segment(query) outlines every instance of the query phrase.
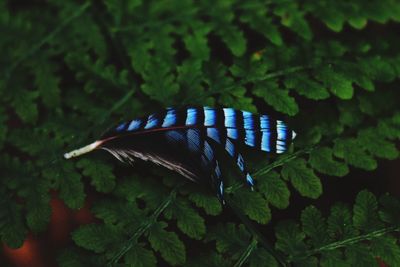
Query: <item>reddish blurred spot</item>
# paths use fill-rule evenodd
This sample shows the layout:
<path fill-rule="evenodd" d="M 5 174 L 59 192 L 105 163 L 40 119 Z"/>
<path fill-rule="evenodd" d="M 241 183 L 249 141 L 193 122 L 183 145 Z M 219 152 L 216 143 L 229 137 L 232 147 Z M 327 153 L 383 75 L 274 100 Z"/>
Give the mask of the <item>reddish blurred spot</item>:
<path fill-rule="evenodd" d="M 376 257 L 376 259 L 378 263 L 379 267 L 388 267 L 390 266 L 386 264 L 380 257 Z"/>
<path fill-rule="evenodd" d="M 80 225 L 83 224 L 88 224 L 96 221 L 97 220 L 91 212 L 90 209 L 92 205 L 93 199 L 90 195 L 88 195 L 82 208 L 78 210 L 73 212 L 73 218 L 75 223 Z"/>
<path fill-rule="evenodd" d="M 78 210 L 71 210 L 58 196 L 58 192 L 54 190 L 50 191 L 51 197 L 50 203 L 52 210 L 52 212 L 48 229 L 45 233 L 42 233 L 36 238 L 29 234 L 22 247 L 17 249 L 13 249 L 3 244 L 3 252 L 6 261 L 14 267 L 51 267 L 56 266 L 56 255 L 58 250 L 69 245 L 69 242 L 72 242 L 70 234 L 77 227 L 82 224 L 87 224 L 98 221 L 90 211 L 93 202 L 97 198 L 92 194 L 88 194 L 83 207 Z M 0 267 L 3 267 L 3 263 L 0 256 Z"/>
<path fill-rule="evenodd" d="M 49 227 L 49 234 L 50 242 L 54 245 L 58 247 L 65 246 L 68 242 L 70 237 L 70 233 L 72 229 L 72 225 L 71 218 L 72 212 L 65 204 L 62 200 L 58 198 L 58 193 L 54 191 L 51 192 L 52 198 L 50 203 L 52 210 Z"/>
<path fill-rule="evenodd" d="M 27 238 L 21 247 L 17 249 L 13 249 L 8 247 L 7 245 L 3 244 L 3 251 L 5 256 L 13 266 L 18 267 L 40 267 L 45 266 L 44 262 L 40 254 L 38 243 L 38 241 L 33 238 L 30 233 Z"/>

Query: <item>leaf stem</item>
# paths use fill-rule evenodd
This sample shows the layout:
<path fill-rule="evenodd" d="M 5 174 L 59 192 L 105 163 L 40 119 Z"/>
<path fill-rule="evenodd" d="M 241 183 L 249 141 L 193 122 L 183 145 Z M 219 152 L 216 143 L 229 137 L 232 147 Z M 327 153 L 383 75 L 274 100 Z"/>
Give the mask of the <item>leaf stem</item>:
<path fill-rule="evenodd" d="M 214 90 L 209 91 L 202 96 L 200 97 L 203 99 L 213 96 L 217 94 L 223 94 L 234 88 L 239 86 L 243 86 L 247 83 L 267 80 L 275 78 L 289 74 L 313 68 L 313 66 L 311 65 L 298 65 L 300 66 L 295 66 L 275 71 L 268 73 L 264 76 L 256 79 L 243 79 L 237 83 L 235 83 L 224 88 L 218 91 L 212 91 Z M 185 104 L 190 102 L 192 99 L 188 98 L 183 101 Z"/>
<path fill-rule="evenodd" d="M 302 65 L 298 66 L 295 66 L 287 68 L 282 70 L 278 70 L 274 72 L 269 73 L 264 76 L 253 80 L 249 80 L 248 82 L 261 81 L 267 80 L 275 78 L 289 74 L 301 71 L 307 70 L 313 68 L 313 66 L 309 65 Z"/>
<path fill-rule="evenodd" d="M 312 150 L 316 148 L 316 145 L 311 145 L 313 146 L 306 147 L 293 153 L 285 155 L 280 158 L 272 163 L 263 168 L 260 169 L 253 174 L 253 176 L 260 176 L 265 174 L 269 172 L 273 169 L 277 167 L 281 166 L 286 163 L 289 162 L 294 159 L 301 155 L 310 153 Z"/>
<path fill-rule="evenodd" d="M 80 16 L 88 9 L 91 4 L 90 2 L 86 2 L 77 9 L 76 10 L 73 14 L 61 22 L 59 26 L 57 27 L 47 35 L 39 42 L 35 45 L 33 45 L 29 51 L 17 60 L 10 67 L 8 71 L 6 71 L 6 79 L 8 79 L 11 75 L 14 70 L 25 60 L 29 57 L 37 52 L 42 46 L 48 42 L 58 34 L 59 34 L 59 32 L 76 18 Z"/>
<path fill-rule="evenodd" d="M 288 264 L 284 257 L 280 252 L 276 251 L 272 245 L 270 243 L 264 236 L 256 227 L 247 216 L 242 213 L 240 209 L 234 202 L 230 197 L 231 196 L 227 195 L 226 194 L 225 199 L 227 203 L 231 208 L 232 210 L 239 218 L 250 232 L 253 236 L 253 238 L 257 240 L 277 261 L 280 265 L 284 267 L 288 266 Z M 248 256 L 244 255 L 244 262 L 246 259 L 250 254 L 246 255 Z"/>
<path fill-rule="evenodd" d="M 113 112 L 117 110 L 124 105 L 127 101 L 131 99 L 135 92 L 134 90 L 130 90 L 117 101 L 102 117 L 100 120 L 100 123 L 104 123 Z"/>
<path fill-rule="evenodd" d="M 158 206 L 150 217 L 145 221 L 142 224 L 135 232 L 127 241 L 124 246 L 120 249 L 118 253 L 117 252 L 107 265 L 111 267 L 118 263 L 118 262 L 135 244 L 138 238 L 144 234 L 157 220 L 160 215 L 173 201 L 176 197 L 177 189 L 183 184 L 178 184 L 171 192 L 167 198 Z"/>
<path fill-rule="evenodd" d="M 379 237 L 392 232 L 396 232 L 400 231 L 400 226 L 391 226 L 393 227 L 388 227 L 373 231 L 372 232 L 361 235 L 346 239 L 337 241 L 320 247 L 309 251 L 303 255 L 301 255 L 297 257 L 292 257 L 291 260 L 297 260 L 307 258 L 315 254 L 322 253 L 320 252 L 334 250 L 343 247 L 358 243 L 367 240 L 371 240 L 371 239 Z"/>
<path fill-rule="evenodd" d="M 253 177 L 261 176 L 262 175 L 266 174 L 275 168 L 281 166 L 286 163 L 296 158 L 301 155 L 310 153 L 311 151 L 317 147 L 317 145 L 311 145 L 313 146 L 306 147 L 293 153 L 285 155 L 281 157 L 277 160 L 253 173 Z M 240 182 L 239 182 L 227 187 L 225 191 L 228 193 L 233 193 L 239 189 L 244 186 L 244 184 Z"/>
<path fill-rule="evenodd" d="M 234 267 L 240 267 L 244 265 L 248 258 L 256 248 L 258 243 L 256 239 L 254 237 L 246 249 L 242 254 L 239 259 L 235 264 Z"/>

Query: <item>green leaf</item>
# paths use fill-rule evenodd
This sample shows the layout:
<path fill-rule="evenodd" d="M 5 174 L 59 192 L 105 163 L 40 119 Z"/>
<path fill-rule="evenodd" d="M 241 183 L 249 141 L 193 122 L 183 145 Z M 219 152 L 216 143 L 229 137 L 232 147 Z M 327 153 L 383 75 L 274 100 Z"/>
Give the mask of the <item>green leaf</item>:
<path fill-rule="evenodd" d="M 209 87 L 209 95 L 215 96 L 219 96 L 219 103 L 225 106 L 246 110 L 255 113 L 256 109 L 252 102 L 253 101 L 251 97 L 246 96 L 246 88 L 234 82 L 232 78 L 227 76 L 227 68 L 220 64 L 214 64 L 210 63 L 210 64 L 205 65 L 203 71 L 205 75 L 205 81 Z"/>
<path fill-rule="evenodd" d="M 148 267 L 157 266 L 157 260 L 153 252 L 143 247 L 142 245 L 137 244 L 129 250 L 124 257 L 126 265 L 127 263 L 129 266 L 142 267 Z"/>
<path fill-rule="evenodd" d="M 389 139 L 391 139 L 400 138 L 400 114 L 398 113 L 392 117 L 381 120 L 378 124 L 378 130 L 381 135 Z"/>
<path fill-rule="evenodd" d="M 271 171 L 261 177 L 257 181 L 257 185 L 259 189 L 263 194 L 268 202 L 277 208 L 284 209 L 288 207 L 289 203 L 290 192 L 285 182 L 280 178 L 279 174 L 274 171 Z"/>
<path fill-rule="evenodd" d="M 217 251 L 221 253 L 228 253 L 233 256 L 233 258 L 237 259 L 241 253 L 247 246 L 250 242 L 251 235 L 246 231 L 245 225 L 240 225 L 238 226 L 232 223 L 225 224 L 219 224 L 210 231 L 209 231 L 207 240 L 216 240 L 216 245 Z"/>
<path fill-rule="evenodd" d="M 324 174 L 332 175 L 341 177 L 346 175 L 349 171 L 347 165 L 341 162 L 335 161 L 333 158 L 333 152 L 331 148 L 327 147 L 319 147 L 321 148 L 316 148 L 311 151 L 309 160 L 309 164 L 316 170 Z"/>
<path fill-rule="evenodd" d="M 260 80 L 265 76 L 267 71 L 269 67 L 268 63 L 260 60 L 253 60 L 247 56 L 243 56 L 245 57 L 238 58 L 234 63 L 229 69 L 230 71 L 233 76 L 241 78 L 241 80 L 251 81 L 255 81 Z"/>
<path fill-rule="evenodd" d="M 293 116 L 297 114 L 299 110 L 298 106 L 294 98 L 289 95 L 289 91 L 282 88 L 278 88 L 277 82 L 271 81 L 264 81 L 256 83 L 252 93 L 257 96 L 263 98 L 267 104 L 271 105 L 274 109 L 280 112 Z"/>
<path fill-rule="evenodd" d="M 327 226 L 325 220 L 322 216 L 321 212 L 314 206 L 310 206 L 302 211 L 301 216 L 302 227 L 305 234 L 310 237 L 312 243 L 314 247 L 319 247 L 328 243 L 329 239 L 327 232 Z"/>
<path fill-rule="evenodd" d="M 250 9 L 240 17 L 241 21 L 248 23 L 251 28 L 258 32 L 262 34 L 272 43 L 278 46 L 282 45 L 283 41 L 278 27 L 273 24 L 271 18 L 266 14 L 267 12 L 266 8 L 259 6 L 256 10 Z"/>
<path fill-rule="evenodd" d="M 145 69 L 146 64 L 151 60 L 151 56 L 149 52 L 153 47 L 153 46 L 152 42 L 135 42 L 130 44 L 127 48 L 131 61 L 131 64 L 134 70 L 138 72 L 143 72 Z"/>
<path fill-rule="evenodd" d="M 146 63 L 144 72 L 143 76 L 145 83 L 141 85 L 142 91 L 151 98 L 162 103 L 167 104 L 172 103 L 173 98 L 179 91 L 179 86 L 176 84 L 175 77 L 171 72 L 169 65 L 165 62 L 158 58 L 155 58 Z"/>
<path fill-rule="evenodd" d="M 224 94 L 220 96 L 219 102 L 223 104 L 225 106 L 229 106 L 238 109 L 246 110 L 251 112 L 255 112 L 256 109 L 252 103 L 254 101 L 250 98 L 246 96 L 246 91 L 245 87 L 241 86 L 235 86 L 228 92 L 231 94 Z"/>
<path fill-rule="evenodd" d="M 239 189 L 241 190 L 237 190 L 233 196 L 235 203 L 240 209 L 242 211 L 247 215 L 253 220 L 257 221 L 259 223 L 264 224 L 268 223 L 271 219 L 271 212 L 269 208 L 268 203 L 262 196 L 259 192 L 252 192 L 248 190 L 244 189 Z"/>
<path fill-rule="evenodd" d="M 322 181 L 316 176 L 345 176 L 354 166 L 372 172 L 383 160 L 399 158 L 400 119 L 399 98 L 400 58 L 399 37 L 396 31 L 400 24 L 400 6 L 397 0 L 371 1 L 291 1 L 255 0 L 187 1 L 175 0 L 151 2 L 140 0 L 68 1 L 45 1 L 0 1 L 0 49 L 0 155 L 0 239 L 6 246 L 19 247 L 29 235 L 45 231 L 51 215 L 51 192 L 56 191 L 69 208 L 78 209 L 85 203 L 85 192 L 93 189 L 98 197 L 91 208 L 97 223 L 74 230 L 73 241 L 59 259 L 59 266 L 106 266 L 117 255 L 117 266 L 253 266 L 277 266 L 276 262 L 260 244 L 255 244 L 255 237 L 219 202 L 212 190 L 204 195 L 197 184 L 174 188 L 182 177 L 170 174 L 161 168 L 138 164 L 133 169 L 118 166 L 117 161 L 106 161 L 89 155 L 78 159 L 62 160 L 64 150 L 97 136 L 114 122 L 131 120 L 170 106 L 176 107 L 197 106 L 229 107 L 265 114 L 272 118 L 290 116 L 287 122 L 299 134 L 291 146 L 294 154 L 254 154 L 254 160 L 260 160 L 260 164 L 248 163 L 250 170 L 267 163 L 271 171 L 259 176 L 253 192 L 239 183 L 227 190 L 227 204 L 237 204 L 241 214 L 256 223 L 280 225 L 279 219 L 290 215 L 292 209 L 283 212 L 276 209 L 296 208 L 308 203 L 295 203 L 298 195 L 315 198 L 322 194 Z M 302 210 L 300 223 L 290 223 L 277 229 L 278 247 L 288 265 L 309 267 L 374 266 L 384 261 L 391 266 L 399 265 L 399 231 L 390 232 L 400 223 L 400 205 L 397 198 L 386 195 L 380 198 L 379 206 L 371 193 L 361 191 L 352 208 L 343 204 L 333 205 L 331 214 L 324 217 L 329 199 L 305 200 L 315 205 Z M 224 158 L 215 151 L 224 171 L 225 184 L 229 184 L 229 162 L 222 164 Z M 263 229 L 266 238 L 274 242 L 273 229 Z M 276 138 L 276 129 L 271 127 L 271 138 Z M 348 201 L 349 194 L 338 197 Z M 223 221 L 217 228 L 214 221 Z"/>
<path fill-rule="evenodd" d="M 127 231 L 131 229 L 136 230 L 139 228 L 141 221 L 144 217 L 142 213 L 138 208 L 135 202 L 130 202 L 120 201 L 108 199 L 104 199 L 96 201 L 91 209 L 92 213 L 98 218 L 102 219 L 106 225 L 115 225 L 119 227 L 122 227 L 127 230 Z"/>
<path fill-rule="evenodd" d="M 277 267 L 279 266 L 277 262 L 273 256 L 264 249 L 262 248 L 256 248 L 252 253 L 250 257 L 249 258 L 249 266 L 252 267 L 259 267 L 264 266 L 273 267 Z"/>
<path fill-rule="evenodd" d="M 57 261 L 60 267 L 75 267 L 98 266 L 102 266 L 106 265 L 106 261 L 104 257 L 99 256 L 96 254 L 90 254 L 82 249 L 78 249 L 77 247 L 69 247 L 71 248 L 64 249 L 57 258 Z"/>
<path fill-rule="evenodd" d="M 115 176 L 112 171 L 112 167 L 97 160 L 82 159 L 77 163 L 77 167 L 83 169 L 83 175 L 87 176 L 91 178 L 91 183 L 96 189 L 99 192 L 107 193 L 113 190 L 115 186 Z"/>
<path fill-rule="evenodd" d="M 222 256 L 216 252 L 211 252 L 206 254 L 202 253 L 198 256 L 189 258 L 186 264 L 184 265 L 187 267 L 213 267 L 217 266 L 222 267 L 231 267 L 232 262 Z"/>
<path fill-rule="evenodd" d="M 167 219 L 172 217 L 176 218 L 178 227 L 182 232 L 186 234 L 190 237 L 196 239 L 201 239 L 204 235 L 206 233 L 206 229 L 204 219 L 192 208 L 188 202 L 178 197 L 173 203 L 165 212 Z"/>
<path fill-rule="evenodd" d="M 12 201 L 4 195 L 0 201 L 0 234 L 1 240 L 7 246 L 15 249 L 21 247 L 25 239 L 27 232 L 27 230 L 24 224 L 21 210 L 21 206 Z"/>
<path fill-rule="evenodd" d="M 336 32 L 340 32 L 342 30 L 346 17 L 344 13 L 341 9 L 342 5 L 337 5 L 333 2 L 319 2 L 317 3 L 312 3 L 306 4 L 305 9 L 312 13 L 315 16 L 324 22 L 328 28 Z"/>
<path fill-rule="evenodd" d="M 354 226 L 361 230 L 368 231 L 374 230 L 379 228 L 383 225 L 379 222 L 378 215 L 378 204 L 375 196 L 371 193 L 366 190 L 364 190 L 357 194 L 356 202 L 353 209 L 353 220 Z"/>
<path fill-rule="evenodd" d="M 14 99 L 12 103 L 14 107 L 16 112 L 23 122 L 32 123 L 36 121 L 38 116 L 38 110 L 36 102 L 36 100 L 38 96 L 38 92 L 36 91 L 25 91 L 27 92 L 17 94 Z"/>
<path fill-rule="evenodd" d="M 354 166 L 360 168 L 367 170 L 373 170 L 377 168 L 377 162 L 368 154 L 367 154 L 363 148 L 363 143 L 356 139 L 349 138 L 347 139 L 336 139 L 333 149 L 334 155 L 345 160 L 345 162 Z"/>
<path fill-rule="evenodd" d="M 338 204 L 333 205 L 331 209 L 331 213 L 327 220 L 328 224 L 327 230 L 329 235 L 333 239 L 338 240 L 342 240 L 348 238 L 354 237 L 357 233 L 356 229 L 352 225 L 352 215 L 350 210 L 347 205 L 340 203 L 336 203 Z"/>
<path fill-rule="evenodd" d="M 316 78 L 322 82 L 327 88 L 329 88 L 332 93 L 340 98 L 345 100 L 353 98 L 354 90 L 352 86 L 352 81 L 350 80 L 342 74 L 334 71 L 330 66 L 320 67 L 316 72 Z"/>
<path fill-rule="evenodd" d="M 313 80 L 305 74 L 292 74 L 285 78 L 284 83 L 287 88 L 296 90 L 299 94 L 304 96 L 310 99 L 316 100 L 320 100 L 328 98 L 330 95 L 328 91 L 322 84 L 317 82 Z"/>
<path fill-rule="evenodd" d="M 313 170 L 307 167 L 305 159 L 294 159 L 283 165 L 282 171 L 282 175 L 285 179 L 289 179 L 293 185 L 299 192 L 303 196 L 313 198 L 318 198 L 322 193 L 322 186 L 319 178 L 314 174 Z"/>
<path fill-rule="evenodd" d="M 364 89 L 371 92 L 375 90 L 375 86 L 367 69 L 366 69 L 361 66 L 360 62 L 355 63 L 351 62 L 344 62 L 334 66 L 336 71 L 338 72 L 349 80 L 353 81 L 355 83 Z"/>
<path fill-rule="evenodd" d="M 341 124 L 348 126 L 353 127 L 359 126 L 365 117 L 358 107 L 358 105 L 354 103 L 356 101 L 345 101 L 347 102 L 342 102 L 338 107 L 340 111 L 340 120 Z"/>
<path fill-rule="evenodd" d="M 60 90 L 59 86 L 60 80 L 55 73 L 57 67 L 53 64 L 48 64 L 50 63 L 46 60 L 40 64 L 33 67 L 33 69 L 35 76 L 35 81 L 41 98 L 46 107 L 51 108 L 57 108 L 60 104 Z"/>
<path fill-rule="evenodd" d="M 321 253 L 322 255 L 321 254 L 320 264 L 323 266 L 331 267 L 342 266 L 344 267 L 347 266 L 347 265 L 343 257 L 343 253 L 339 250 L 334 250 L 332 251 L 325 251 Z"/>
<path fill-rule="evenodd" d="M 359 64 L 361 64 L 362 68 L 364 69 L 368 76 L 373 78 L 375 80 L 389 82 L 393 80 L 396 76 L 396 73 L 394 68 L 389 62 L 389 61 L 382 57 L 377 55 L 377 56 L 362 59 Z"/>
<path fill-rule="evenodd" d="M 244 37 L 243 32 L 237 27 L 232 25 L 228 25 L 224 24 L 226 25 L 218 25 L 217 32 L 217 33 L 222 39 L 231 51 L 235 56 L 242 56 L 246 50 L 246 40 Z"/>
<path fill-rule="evenodd" d="M 189 199 L 193 202 L 194 202 L 196 206 L 203 208 L 206 213 L 210 215 L 215 215 L 213 216 L 220 214 L 222 211 L 222 207 L 218 199 L 213 195 L 208 195 L 194 192 L 189 195 Z"/>
<path fill-rule="evenodd" d="M 174 266 L 181 265 L 186 261 L 186 257 L 185 246 L 175 233 L 167 231 L 164 228 L 168 225 L 163 222 L 155 222 L 149 230 L 149 241 L 151 245 L 154 250 L 160 252 L 162 257 L 170 264 Z"/>
<path fill-rule="evenodd" d="M 85 196 L 83 184 L 81 180 L 81 175 L 75 171 L 72 164 L 64 164 L 62 169 L 60 171 L 61 173 L 59 179 L 58 177 L 59 183 L 59 190 L 60 190 L 59 194 L 61 199 L 63 199 L 67 206 L 73 209 L 77 209 L 82 207 L 84 202 Z"/>
<path fill-rule="evenodd" d="M 48 192 L 49 188 L 43 181 L 37 183 L 35 188 L 28 193 L 27 198 L 29 201 L 26 206 L 27 208 L 27 215 L 26 213 L 27 224 L 33 232 L 37 232 L 44 231 L 49 223 L 52 210 L 50 206 L 50 196 Z"/>
<path fill-rule="evenodd" d="M 72 233 L 72 238 L 77 245 L 86 249 L 94 251 L 96 253 L 100 253 L 105 251 L 109 248 L 112 243 L 120 241 L 121 237 L 120 232 L 113 228 L 105 225 L 93 224 L 89 224 L 87 225 L 82 225 L 76 230 Z"/>
<path fill-rule="evenodd" d="M 280 2 L 276 8 L 274 12 L 275 14 L 281 16 L 281 24 L 291 29 L 302 37 L 307 40 L 311 39 L 313 34 L 307 22 L 304 17 L 304 13 L 299 9 L 299 4 L 295 2 Z"/>
<path fill-rule="evenodd" d="M 349 20 L 349 24 L 356 29 L 360 30 L 364 28 L 367 24 L 367 20 L 364 18 L 352 18 L 350 19 Z"/>
<path fill-rule="evenodd" d="M 57 263 L 58 263 L 60 267 L 84 267 L 85 265 L 81 260 L 81 259 L 80 255 L 73 250 L 72 249 L 68 249 L 61 252 L 57 259 Z"/>
<path fill-rule="evenodd" d="M 286 254 L 291 255 L 301 255 L 306 251 L 307 247 L 305 243 L 304 244 L 305 234 L 300 231 L 300 226 L 291 221 L 286 221 L 278 224 L 275 228 L 275 232 L 277 240 L 275 247 Z"/>
<path fill-rule="evenodd" d="M 358 138 L 365 148 L 374 155 L 382 158 L 394 160 L 400 155 L 396 147 L 393 143 L 387 141 L 381 134 L 377 133 L 376 129 L 372 128 L 364 129 L 358 132 Z"/>
<path fill-rule="evenodd" d="M 396 238 L 389 236 L 382 236 L 372 240 L 371 248 L 372 252 L 376 257 L 380 257 L 384 262 L 390 266 L 398 266 L 400 262 L 400 248 L 397 244 L 397 242 Z"/>
<path fill-rule="evenodd" d="M 381 197 L 379 201 L 381 203 L 382 207 L 382 208 L 379 212 L 379 216 L 382 221 L 389 223 L 396 224 L 400 224 L 400 200 L 396 199 L 395 197 L 391 196 L 387 193 L 382 196 Z"/>
<path fill-rule="evenodd" d="M 194 58 L 206 61 L 209 59 L 210 49 L 208 46 L 207 40 L 207 36 L 211 29 L 208 25 L 200 24 L 195 26 L 196 30 L 191 34 L 186 35 L 183 39 L 187 48 Z"/>
<path fill-rule="evenodd" d="M 142 176 L 134 176 L 119 182 L 115 192 L 118 196 L 123 198 L 131 202 L 139 201 L 143 201 L 147 204 L 145 210 L 149 210 L 156 209 L 165 198 L 169 196 L 170 190 L 163 186 L 158 186 L 161 184 L 153 177 L 140 175 Z"/>
<path fill-rule="evenodd" d="M 315 267 L 319 266 L 318 263 L 318 259 L 315 257 L 309 257 L 305 259 L 298 259 L 294 260 L 294 265 L 300 267 Z"/>
<path fill-rule="evenodd" d="M 197 104 L 207 106 L 213 106 L 216 100 L 210 95 L 206 95 L 203 80 L 202 66 L 202 62 L 198 60 L 187 60 L 182 63 L 182 65 L 177 67 L 178 75 L 177 80 L 184 96 L 182 103 L 182 105 L 189 104 L 189 105 L 195 101 Z M 190 88 L 190 90 L 186 90 L 186 88 Z"/>
<path fill-rule="evenodd" d="M 375 258 L 371 253 L 369 246 L 365 244 L 360 243 L 358 244 L 354 244 L 347 247 L 346 248 L 345 254 L 348 261 L 352 266 L 372 266 L 376 265 L 377 262 Z"/>

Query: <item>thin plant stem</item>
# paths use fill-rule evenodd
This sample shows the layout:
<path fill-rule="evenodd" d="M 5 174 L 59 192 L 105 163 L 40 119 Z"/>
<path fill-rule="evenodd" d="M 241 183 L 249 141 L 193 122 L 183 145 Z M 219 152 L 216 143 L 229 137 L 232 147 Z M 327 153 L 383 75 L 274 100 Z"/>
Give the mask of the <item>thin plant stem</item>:
<path fill-rule="evenodd" d="M 174 188 L 166 199 L 158 206 L 150 217 L 145 221 L 142 224 L 131 236 L 127 241 L 123 247 L 118 251 L 108 264 L 109 267 L 116 265 L 121 258 L 134 246 L 139 238 L 156 222 L 158 218 L 165 209 L 169 207 L 169 206 L 173 201 L 176 197 L 177 189 L 183 184 L 179 184 Z"/>
<path fill-rule="evenodd" d="M 75 19 L 82 15 L 89 7 L 92 4 L 89 2 L 87 2 L 83 4 L 77 9 L 67 18 L 62 21 L 56 28 L 44 37 L 37 43 L 31 47 L 31 49 L 17 60 L 11 65 L 8 71 L 6 71 L 6 79 L 8 79 L 11 75 L 14 70 L 24 61 L 28 58 L 36 53 L 40 48 L 51 40 L 57 35 L 69 24 Z"/>
<path fill-rule="evenodd" d="M 257 247 L 258 242 L 257 241 L 254 237 L 248 246 L 243 252 L 238 260 L 235 264 L 234 267 L 240 267 L 244 265 L 242 264 L 245 264 L 248 258 Z"/>
<path fill-rule="evenodd" d="M 318 248 L 313 249 L 301 255 L 292 257 L 293 258 L 289 258 L 289 260 L 299 260 L 307 258 L 313 255 L 318 254 L 322 252 L 334 250 L 354 244 L 369 240 L 394 232 L 399 232 L 400 230 L 400 226 L 393 226 L 391 227 L 387 227 L 377 230 L 361 235 L 349 238 L 324 245 Z"/>

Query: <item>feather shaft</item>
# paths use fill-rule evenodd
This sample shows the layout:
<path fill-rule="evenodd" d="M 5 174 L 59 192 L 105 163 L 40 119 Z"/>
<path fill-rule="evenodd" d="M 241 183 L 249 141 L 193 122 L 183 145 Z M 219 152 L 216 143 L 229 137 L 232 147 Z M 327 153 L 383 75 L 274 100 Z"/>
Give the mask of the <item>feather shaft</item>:
<path fill-rule="evenodd" d="M 77 157 L 84 154 L 88 153 L 92 151 L 98 147 L 104 142 L 102 141 L 96 141 L 88 145 L 78 149 L 72 151 L 64 154 L 64 158 L 67 159 L 74 158 L 72 157 Z"/>

